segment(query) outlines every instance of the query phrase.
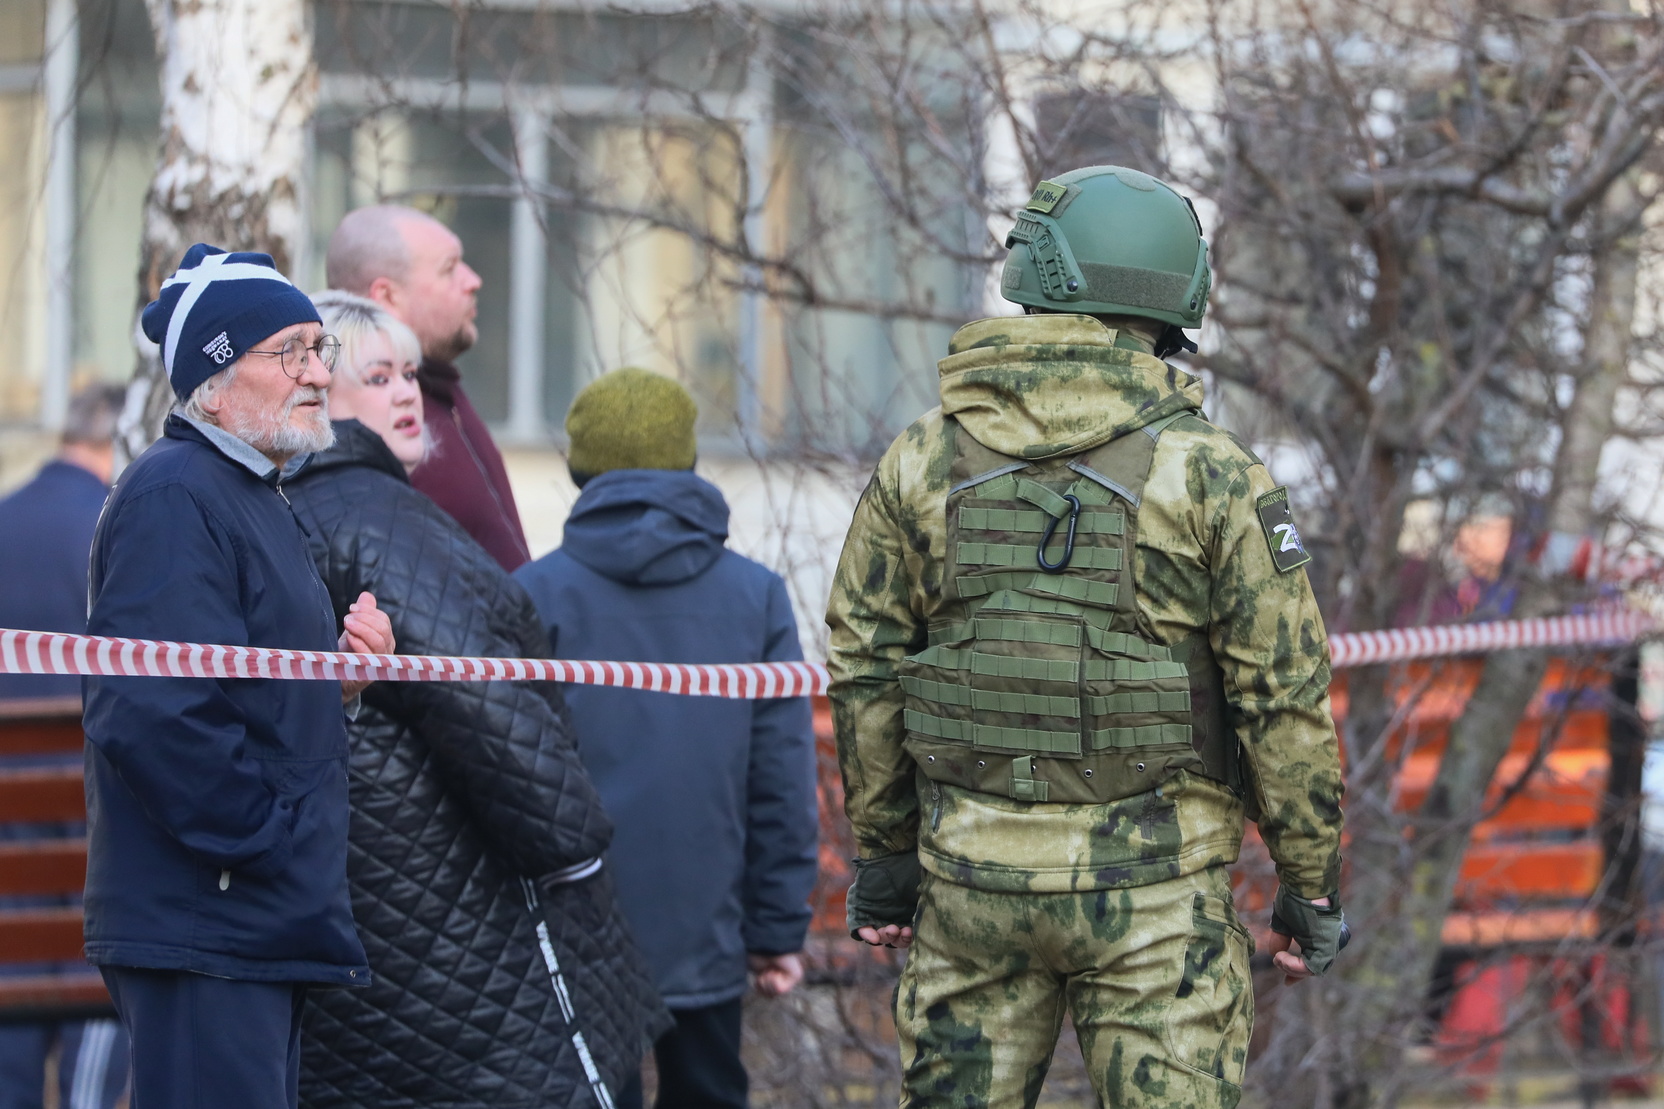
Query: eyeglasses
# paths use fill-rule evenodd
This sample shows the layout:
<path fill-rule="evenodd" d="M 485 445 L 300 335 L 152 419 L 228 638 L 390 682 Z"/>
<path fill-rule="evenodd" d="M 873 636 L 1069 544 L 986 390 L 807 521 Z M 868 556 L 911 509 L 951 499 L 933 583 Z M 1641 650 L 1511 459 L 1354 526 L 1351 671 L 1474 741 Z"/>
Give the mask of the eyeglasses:
<path fill-rule="evenodd" d="M 279 358 L 281 367 L 286 375 L 293 380 L 298 380 L 305 372 L 308 358 L 316 358 L 330 373 L 335 369 L 341 347 L 340 341 L 335 335 L 325 334 L 314 344 L 307 344 L 299 337 L 290 338 L 279 351 L 248 350 L 247 354 Z"/>

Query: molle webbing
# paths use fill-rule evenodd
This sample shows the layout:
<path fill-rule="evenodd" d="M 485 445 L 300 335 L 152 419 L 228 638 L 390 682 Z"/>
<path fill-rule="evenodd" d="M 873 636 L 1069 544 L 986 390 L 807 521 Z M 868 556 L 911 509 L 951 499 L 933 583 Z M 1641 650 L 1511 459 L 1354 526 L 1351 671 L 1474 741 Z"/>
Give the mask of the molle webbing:
<path fill-rule="evenodd" d="M 1081 752 L 1081 733 L 1077 731 L 1047 731 L 1031 728 L 1006 728 L 945 719 L 908 710 L 904 717 L 908 730 L 921 735 L 970 743 L 979 748 L 1061 756 L 1078 756 Z M 1173 724 L 1155 724 L 1142 726 L 1098 729 L 1091 733 L 1091 749 L 1095 751 L 1113 747 L 1134 747 L 1169 744 L 1191 744 L 1190 726 Z M 991 711 L 1013 711 L 1002 707 Z"/>
<path fill-rule="evenodd" d="M 1118 582 L 1086 581 L 1071 577 L 1034 582 L 1027 580 L 1034 576 L 1034 570 L 1019 573 L 970 576 L 958 578 L 956 582 L 961 599 L 985 596 L 1002 590 L 1015 589 L 1038 595 L 1054 596 L 1081 604 L 1110 609 L 1115 607 L 1120 593 Z"/>
<path fill-rule="evenodd" d="M 1002 693 L 970 689 L 964 686 L 929 682 L 922 679 L 912 679 L 911 693 L 943 704 L 964 705 L 983 711 L 1029 713 L 1074 717 L 1079 715 L 1080 701 L 1075 698 L 1050 697 L 1038 694 Z M 1191 706 L 1189 690 L 1173 692 L 1126 692 L 1090 697 L 1086 703 L 1092 715 L 1139 712 L 1188 712 Z M 1119 745 L 1113 742 L 1093 743 L 1094 747 Z"/>
<path fill-rule="evenodd" d="M 1137 513 L 1156 444 L 1164 427 L 1189 414 L 1186 410 L 1076 456 L 1022 463 L 988 449 L 950 420 L 956 451 L 949 498 L 946 578 L 926 649 L 905 659 L 901 669 L 908 748 L 929 778 L 1027 801 L 1108 801 L 1146 791 L 1182 768 L 1235 783 L 1235 760 L 1225 758 L 1224 700 L 1220 674 L 1204 639 L 1170 648 L 1152 641 L 1138 614 L 1131 575 L 1136 566 Z"/>
<path fill-rule="evenodd" d="M 1051 517 L 1039 510 L 973 508 L 962 505 L 959 514 L 959 524 L 962 529 L 977 531 L 998 531 L 1037 536 L 1043 532 Z M 1084 512 L 1076 530 L 1080 534 L 1095 534 L 1122 535 L 1124 528 L 1124 516 L 1118 512 Z M 1032 544 L 1024 549 L 1032 557 L 1033 548 Z"/>
<path fill-rule="evenodd" d="M 915 657 L 922 661 L 956 670 L 967 670 L 977 675 L 1075 683 L 1082 681 L 1140 682 L 1187 676 L 1187 668 L 1184 664 L 1143 662 L 1123 659 L 1089 659 L 1082 664 L 1072 660 L 1015 657 L 981 654 L 968 650 L 949 648 L 936 648 Z M 926 681 L 913 676 L 902 675 L 902 685 Z M 1028 643 L 1040 643 L 1039 639 L 1030 639 Z"/>
<path fill-rule="evenodd" d="M 1035 561 L 1036 545 L 1028 545 L 961 542 L 954 560 L 958 566 L 1020 567 L 1030 574 Z M 1095 548 L 1089 547 L 1075 552 L 1072 564 L 1087 569 L 1122 570 L 1122 552 L 1115 548 Z M 1109 594 L 1108 604 L 1114 604 L 1113 589 Z"/>

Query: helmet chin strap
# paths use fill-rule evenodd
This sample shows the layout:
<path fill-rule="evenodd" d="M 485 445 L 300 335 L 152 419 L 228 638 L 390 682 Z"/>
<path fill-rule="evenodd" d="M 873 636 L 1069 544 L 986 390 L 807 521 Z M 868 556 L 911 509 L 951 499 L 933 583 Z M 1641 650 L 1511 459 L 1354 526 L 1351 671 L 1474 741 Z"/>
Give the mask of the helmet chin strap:
<path fill-rule="evenodd" d="M 1164 360 L 1181 351 L 1195 353 L 1199 350 L 1197 344 L 1177 325 L 1167 324 L 1163 330 L 1155 345 L 1155 356 Z"/>

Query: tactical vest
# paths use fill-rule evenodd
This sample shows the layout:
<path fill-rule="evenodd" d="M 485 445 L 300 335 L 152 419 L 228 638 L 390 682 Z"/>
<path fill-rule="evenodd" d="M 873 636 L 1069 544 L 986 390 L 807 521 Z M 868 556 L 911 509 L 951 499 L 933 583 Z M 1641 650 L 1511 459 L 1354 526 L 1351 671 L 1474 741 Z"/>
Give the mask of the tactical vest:
<path fill-rule="evenodd" d="M 956 451 L 947 508 L 947 548 L 941 604 L 930 622 L 927 648 L 901 664 L 907 749 L 930 779 L 1022 801 L 1103 803 L 1143 793 L 1183 770 L 1212 777 L 1241 793 L 1240 751 L 1228 719 L 1223 680 L 1205 632 L 1170 647 L 1158 644 L 1138 609 L 1133 579 L 1140 502 L 1159 435 L 1185 411 L 1077 455 L 1027 462 L 988 449 L 949 418 Z"/>

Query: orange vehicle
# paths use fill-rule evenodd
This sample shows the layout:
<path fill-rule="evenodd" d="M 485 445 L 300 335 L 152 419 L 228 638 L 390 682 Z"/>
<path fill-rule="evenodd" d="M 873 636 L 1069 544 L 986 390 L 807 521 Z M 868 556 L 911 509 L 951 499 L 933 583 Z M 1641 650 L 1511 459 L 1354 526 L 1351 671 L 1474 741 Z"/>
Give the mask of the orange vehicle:
<path fill-rule="evenodd" d="M 1634 670 L 1619 655 L 1554 660 L 1525 712 L 1486 792 L 1442 931 L 1443 952 L 1431 991 L 1430 1010 L 1438 1018 L 1432 1046 L 1435 1059 L 1467 1078 L 1474 1097 L 1503 1064 L 1504 1047 L 1525 1016 L 1548 1016 L 1537 1023 L 1537 1046 L 1603 1072 L 1606 1089 L 1645 1092 L 1651 1069 L 1651 1039 L 1633 981 L 1616 969 L 1612 956 L 1651 928 L 1637 888 L 1640 764 L 1644 745 Z M 1450 730 L 1479 681 L 1482 660 L 1462 659 L 1405 667 L 1395 691 L 1402 722 L 1388 741 L 1387 756 L 1396 766 L 1394 805 L 1404 813 L 1419 809 L 1434 781 Z M 1345 719 L 1344 685 L 1336 695 L 1336 717 Z"/>
<path fill-rule="evenodd" d="M 1467 948 L 1594 937 L 1600 927 L 1589 902 L 1607 869 L 1600 824 L 1610 781 L 1611 674 L 1598 666 L 1574 666 L 1557 659 L 1527 709 L 1483 801 L 1483 818 L 1475 827 L 1443 934 L 1445 946 Z M 1393 691 L 1401 714 L 1383 756 L 1396 766 L 1394 805 L 1401 813 L 1418 810 L 1436 776 L 1450 729 L 1477 684 L 1482 663 L 1466 659 L 1405 666 Z M 1250 824 L 1237 879 L 1240 908 L 1245 916 L 1267 906 L 1275 883 L 1255 828 Z M 1335 683 L 1333 698 L 1337 724 L 1343 724 L 1348 702 L 1343 674 Z"/>

